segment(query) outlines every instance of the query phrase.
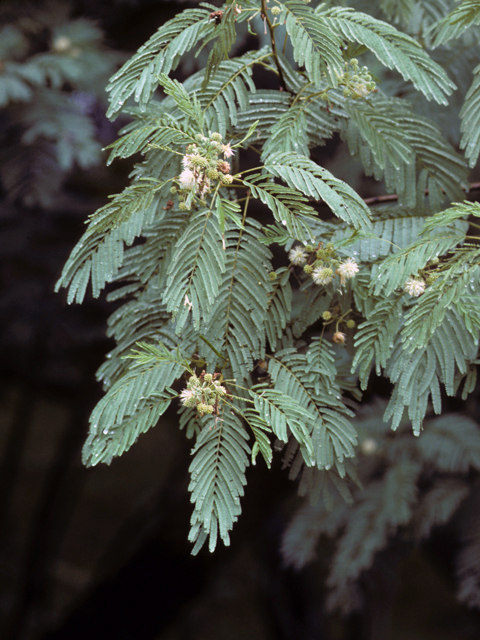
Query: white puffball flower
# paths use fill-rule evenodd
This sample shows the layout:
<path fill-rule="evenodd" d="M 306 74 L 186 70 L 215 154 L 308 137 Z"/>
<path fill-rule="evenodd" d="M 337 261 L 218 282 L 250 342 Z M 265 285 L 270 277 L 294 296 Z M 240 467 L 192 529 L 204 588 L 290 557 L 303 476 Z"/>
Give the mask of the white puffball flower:
<path fill-rule="evenodd" d="M 291 249 L 288 256 L 291 263 L 296 266 L 302 266 L 306 264 L 307 259 L 308 255 L 305 251 L 302 246 L 296 246 Z"/>
<path fill-rule="evenodd" d="M 180 395 L 180 399 L 183 405 L 188 407 L 192 407 L 197 405 L 197 399 L 196 399 L 194 391 L 190 389 L 186 388 L 181 391 Z"/>
<path fill-rule="evenodd" d="M 186 168 L 182 172 L 179 177 L 180 185 L 182 189 L 190 190 L 192 191 L 196 189 L 197 185 L 197 179 L 194 173 L 190 169 Z"/>
<path fill-rule="evenodd" d="M 409 278 L 405 284 L 404 289 L 406 293 L 413 297 L 417 297 L 424 293 L 426 286 L 426 284 L 424 280 L 417 278 Z"/>
<path fill-rule="evenodd" d="M 354 277 L 359 272 L 359 268 L 356 262 L 352 258 L 348 258 L 347 260 L 339 265 L 337 269 L 337 274 L 339 275 L 341 280 L 341 284 L 344 284 L 346 280 Z"/>
<path fill-rule="evenodd" d="M 194 154 L 186 154 L 182 159 L 182 163 L 185 169 L 186 168 L 191 169 L 191 161 L 193 157 Z"/>
<path fill-rule="evenodd" d="M 225 158 L 229 158 L 233 156 L 235 152 L 234 151 L 229 143 L 228 144 L 224 144 L 220 145 L 220 148 L 223 153 Z"/>
<path fill-rule="evenodd" d="M 325 267 L 318 267 L 313 270 L 312 274 L 312 278 L 315 284 L 324 285 L 328 284 L 332 281 L 333 277 L 333 272 L 331 268 Z"/>

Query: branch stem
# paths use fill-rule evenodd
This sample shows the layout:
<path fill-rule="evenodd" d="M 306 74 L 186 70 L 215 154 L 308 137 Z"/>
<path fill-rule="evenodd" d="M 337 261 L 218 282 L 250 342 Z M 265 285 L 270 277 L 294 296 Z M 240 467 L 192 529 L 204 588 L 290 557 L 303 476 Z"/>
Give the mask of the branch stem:
<path fill-rule="evenodd" d="M 275 40 L 274 27 L 269 17 L 267 9 L 266 0 L 261 0 L 261 4 L 262 8 L 261 10 L 263 19 L 267 25 L 269 30 L 272 49 L 272 53 L 275 61 L 276 66 L 278 70 L 280 85 L 283 90 L 287 91 L 287 87 L 279 59 Z"/>

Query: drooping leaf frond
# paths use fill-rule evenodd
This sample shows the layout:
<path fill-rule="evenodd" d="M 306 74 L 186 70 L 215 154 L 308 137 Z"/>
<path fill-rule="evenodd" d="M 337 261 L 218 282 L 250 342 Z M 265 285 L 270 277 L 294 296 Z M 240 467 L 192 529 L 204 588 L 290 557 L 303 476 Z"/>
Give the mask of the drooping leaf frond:
<path fill-rule="evenodd" d="M 56 285 L 56 291 L 63 287 L 69 287 L 68 301 L 82 302 L 89 282 L 91 280 L 93 296 L 97 298 L 105 284 L 114 278 L 123 261 L 125 243 L 129 246 L 141 233 L 143 228 L 151 223 L 168 197 L 169 184 L 161 183 L 154 179 L 143 178 L 134 183 L 101 209 L 92 217 L 87 230 L 74 249 L 63 270 L 62 275 Z M 165 168 L 166 171 L 175 171 L 177 165 L 176 161 Z"/>
<path fill-rule="evenodd" d="M 343 72 L 343 61 L 341 53 L 341 41 L 337 34 L 339 30 L 333 30 L 327 25 L 316 19 L 313 10 L 298 0 L 288 0 L 284 5 L 287 32 L 290 36 L 293 48 L 295 61 L 301 66 L 305 66 L 311 81 L 315 84 L 321 84 L 324 73 L 332 86 L 337 86 L 337 79 Z"/>
<path fill-rule="evenodd" d="M 369 210 L 355 191 L 344 182 L 336 178 L 329 172 L 305 156 L 292 153 L 284 153 L 268 159 L 264 167 L 269 173 L 282 179 L 292 188 L 298 189 L 302 193 L 317 200 L 322 200 L 328 205 L 335 215 L 351 224 L 356 228 L 370 226 Z"/>
<path fill-rule="evenodd" d="M 266 334 L 265 325 L 265 313 L 269 304 L 269 298 L 272 292 L 272 282 L 269 277 L 271 253 L 259 240 L 261 236 L 260 225 L 250 220 L 243 229 L 231 226 L 225 233 L 225 270 L 215 302 L 202 330 L 202 334 L 210 336 L 210 340 L 216 351 L 229 361 L 234 377 L 240 380 L 248 377 L 254 366 L 253 360 L 264 356 Z M 223 362 L 206 344 L 199 345 L 200 353 L 213 365 Z"/>
<path fill-rule="evenodd" d="M 200 40 L 214 30 L 214 22 L 209 19 L 210 11 L 198 8 L 185 10 L 163 25 L 112 78 L 107 88 L 109 93 L 110 105 L 107 115 L 112 118 L 116 116 L 128 98 L 133 95 L 143 111 L 158 85 L 157 75 L 161 73 L 167 74 L 176 68 L 183 54 L 193 48 Z"/>
<path fill-rule="evenodd" d="M 460 112 L 462 137 L 460 147 L 465 153 L 471 167 L 475 165 L 478 159 L 480 152 L 480 64 L 473 71 L 473 80 L 469 90 L 465 97 L 465 101 Z M 478 10 L 479 24 L 480 22 L 480 6 Z"/>
<path fill-rule="evenodd" d="M 186 370 L 178 353 L 173 352 L 165 357 L 165 350 L 130 368 L 111 388 L 92 411 L 89 435 L 83 449 L 83 462 L 91 467 L 101 462 L 110 463 L 113 457 L 121 455 L 135 443 L 139 435 L 155 425 L 176 395 L 169 391 L 170 385 Z"/>
<path fill-rule="evenodd" d="M 464 0 L 454 10 L 431 27 L 431 31 L 434 35 L 433 42 L 433 46 L 440 46 L 451 40 L 460 36 L 470 26 L 480 24 L 480 6 L 477 0 Z"/>
<path fill-rule="evenodd" d="M 359 377 L 363 390 L 367 385 L 372 363 L 375 362 L 376 374 L 380 377 L 382 368 L 385 368 L 394 348 L 394 339 L 400 327 L 402 316 L 402 297 L 393 296 L 381 301 L 375 306 L 365 322 L 360 325 L 355 336 L 356 353 L 352 363 L 352 372 L 359 366 Z"/>
<path fill-rule="evenodd" d="M 190 486 L 191 500 L 195 505 L 191 520 L 190 542 L 194 543 L 193 554 L 197 554 L 208 537 L 210 551 L 215 550 L 218 535 L 227 546 L 230 542 L 229 533 L 241 512 L 240 497 L 244 495 L 245 475 L 250 449 L 247 443 L 248 436 L 239 419 L 228 410 L 224 410 L 219 417 L 208 416 L 202 419 L 202 428 L 192 452 L 193 459 L 189 469 L 191 476 Z"/>
<path fill-rule="evenodd" d="M 226 257 L 222 245 L 222 238 L 220 228 L 209 210 L 202 209 L 194 214 L 173 248 L 163 299 L 168 311 L 177 317 L 177 330 L 180 331 L 186 321 L 191 310 L 195 326 L 199 328 L 201 321 L 209 315 L 216 300 L 226 266 Z"/>

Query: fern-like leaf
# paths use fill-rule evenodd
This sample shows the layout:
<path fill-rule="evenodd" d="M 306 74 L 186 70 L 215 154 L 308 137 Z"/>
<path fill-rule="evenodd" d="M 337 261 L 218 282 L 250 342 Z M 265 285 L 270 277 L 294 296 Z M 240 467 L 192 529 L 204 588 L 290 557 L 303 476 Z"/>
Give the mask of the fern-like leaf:
<path fill-rule="evenodd" d="M 344 182 L 336 178 L 329 172 L 315 163 L 307 157 L 291 153 L 278 154 L 275 159 L 269 158 L 264 167 L 269 173 L 282 179 L 291 187 L 297 189 L 302 193 L 317 200 L 322 200 L 328 205 L 335 215 L 357 228 L 370 226 L 369 209 L 355 191 Z"/>
<path fill-rule="evenodd" d="M 133 95 L 143 111 L 158 85 L 157 75 L 161 73 L 167 74 L 176 68 L 182 55 L 194 47 L 200 40 L 214 30 L 215 24 L 209 20 L 210 11 L 203 9 L 187 9 L 165 23 L 111 79 L 107 89 L 109 93 L 110 106 L 107 115 L 111 118 L 115 117 L 122 108 L 126 100 Z"/>
<path fill-rule="evenodd" d="M 431 27 L 430 31 L 434 34 L 432 46 L 439 46 L 444 44 L 452 39 L 456 38 L 463 34 L 466 29 L 471 26 L 480 24 L 480 5 L 478 0 L 463 0 L 463 2 L 450 13 Z"/>
<path fill-rule="evenodd" d="M 164 302 L 167 306 L 167 310 L 177 317 L 177 332 L 181 331 L 191 310 L 195 327 L 200 328 L 201 321 L 209 315 L 217 297 L 223 274 L 226 268 L 226 258 L 222 243 L 221 231 L 217 222 L 210 212 L 203 209 L 193 214 L 188 224 L 176 243 L 171 256 L 164 295 Z"/>
<path fill-rule="evenodd" d="M 248 456 L 250 449 L 247 443 L 248 437 L 240 419 L 225 409 L 218 417 L 207 416 L 201 419 L 202 428 L 192 452 L 193 458 L 190 468 L 191 480 L 189 487 L 192 502 L 195 506 L 191 519 L 191 530 L 188 538 L 194 545 L 192 553 L 196 555 L 208 537 L 210 552 L 215 551 L 218 535 L 227 546 L 230 542 L 229 533 L 241 512 L 240 499 L 244 492 L 243 488 L 246 482 L 245 471 L 248 464 Z"/>

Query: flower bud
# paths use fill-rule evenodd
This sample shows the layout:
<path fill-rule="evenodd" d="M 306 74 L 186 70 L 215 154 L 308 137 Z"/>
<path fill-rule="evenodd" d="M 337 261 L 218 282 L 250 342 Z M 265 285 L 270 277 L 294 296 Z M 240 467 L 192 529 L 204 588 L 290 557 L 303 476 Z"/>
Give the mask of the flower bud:
<path fill-rule="evenodd" d="M 212 180 L 217 180 L 220 178 L 221 174 L 215 169 L 208 169 L 206 172 L 207 177 Z"/>
<path fill-rule="evenodd" d="M 197 409 L 200 415 L 208 414 L 212 414 L 214 410 L 214 409 L 213 405 L 201 403 L 197 404 Z"/>

